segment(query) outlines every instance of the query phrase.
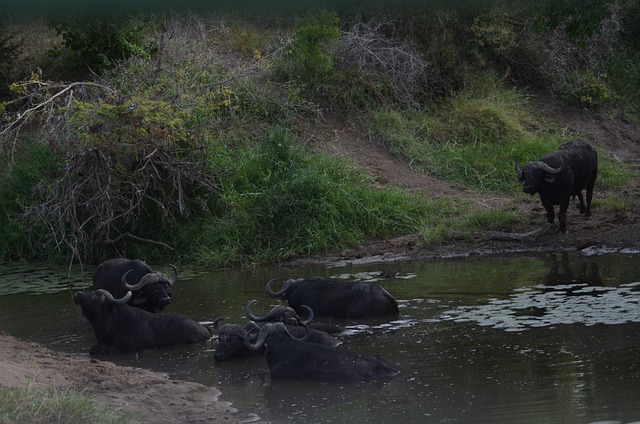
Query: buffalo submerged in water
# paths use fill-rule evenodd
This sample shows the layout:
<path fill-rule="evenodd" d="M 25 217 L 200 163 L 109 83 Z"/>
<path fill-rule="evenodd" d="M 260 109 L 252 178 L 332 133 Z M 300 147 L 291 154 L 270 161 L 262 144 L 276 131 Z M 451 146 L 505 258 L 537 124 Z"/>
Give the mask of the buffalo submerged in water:
<path fill-rule="evenodd" d="M 213 325 L 218 337 L 218 343 L 214 352 L 214 359 L 217 361 L 223 361 L 242 358 L 259 354 L 264 353 L 264 345 L 260 348 L 254 349 L 248 348 L 245 343 L 245 338 L 250 337 L 250 343 L 255 343 L 257 336 L 256 332 L 249 334 L 250 330 L 257 325 L 262 326 L 274 324 L 269 322 L 257 323 L 251 322 L 243 327 L 236 324 L 228 324 L 220 325 L 220 322 L 227 317 L 216 318 Z M 332 347 L 338 346 L 341 342 L 329 334 L 323 331 L 311 329 L 305 330 L 305 326 L 284 324 L 287 330 L 293 337 L 300 338 L 307 336 L 307 341 L 309 342 Z"/>
<path fill-rule="evenodd" d="M 90 350 L 90 355 L 123 352 L 138 352 L 148 348 L 155 348 L 179 344 L 190 344 L 208 340 L 212 337 L 210 330 L 204 325 L 183 314 L 175 313 L 152 313 L 139 308 L 133 307 L 127 304 L 132 295 L 129 291 L 124 297 L 116 299 L 111 293 L 102 289 L 91 292 L 77 292 L 73 294 L 74 303 L 80 306 L 83 314 L 93 327 L 97 343 Z"/>
<path fill-rule="evenodd" d="M 338 381 L 343 382 L 395 377 L 399 372 L 384 360 L 372 355 L 352 351 L 338 347 L 325 346 L 307 341 L 308 335 L 299 339 L 292 336 L 283 323 L 277 323 L 268 323 L 262 326 L 255 325 L 248 331 L 244 341 L 246 347 L 250 350 L 259 350 L 266 346 L 265 352 L 270 373 L 273 378 L 292 379 L 305 379 L 325 381 Z M 257 332 L 256 342 L 252 342 L 252 336 L 253 332 Z"/>
<path fill-rule="evenodd" d="M 266 291 L 270 296 L 279 298 L 287 301 L 289 306 L 293 308 L 298 314 L 304 314 L 303 304 L 309 306 L 316 315 L 349 318 L 369 318 L 395 315 L 399 313 L 398 303 L 393 296 L 378 284 L 367 282 L 353 281 L 347 282 L 324 279 L 300 279 L 287 279 L 280 290 L 273 290 L 272 285 L 278 279 L 273 279 L 266 284 Z"/>

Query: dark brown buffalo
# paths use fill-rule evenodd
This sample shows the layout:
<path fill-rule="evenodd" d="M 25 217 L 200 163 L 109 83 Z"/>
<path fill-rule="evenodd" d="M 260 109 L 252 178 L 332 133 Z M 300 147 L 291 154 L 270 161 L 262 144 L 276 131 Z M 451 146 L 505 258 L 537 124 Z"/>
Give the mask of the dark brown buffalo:
<path fill-rule="evenodd" d="M 275 278 L 266 284 L 266 293 L 273 297 L 278 297 L 287 301 L 289 306 L 293 308 L 298 314 L 304 314 L 303 305 L 310 307 L 317 316 L 328 316 L 350 318 L 367 318 L 397 315 L 399 311 L 397 303 L 393 296 L 383 288 L 377 284 L 369 282 L 361 282 L 355 281 L 347 282 L 324 279 L 305 279 L 301 278 L 286 280 L 281 289 L 276 291 L 272 288 Z"/>
<path fill-rule="evenodd" d="M 598 159 L 597 154 L 593 147 L 581 140 L 576 140 L 561 145 L 558 149 L 543 156 L 537 161 L 528 163 L 521 169 L 516 163 L 516 171 L 523 186 L 524 191 L 532 195 L 538 193 L 542 204 L 546 210 L 548 223 L 554 223 L 554 205 L 559 205 L 558 219 L 560 232 L 566 234 L 566 214 L 571 196 L 577 196 L 579 200 L 580 213 L 586 218 L 591 217 L 591 204 L 594 187 L 598 172 Z M 586 204 L 583 198 L 582 190 L 586 190 Z"/>
<path fill-rule="evenodd" d="M 256 350 L 267 344 L 266 352 L 268 367 L 273 378 L 304 379 L 328 381 L 355 381 L 393 377 L 399 372 L 383 360 L 372 355 L 355 352 L 337 347 L 330 347 L 308 342 L 304 336 L 302 340 L 294 338 L 282 323 L 268 323 L 261 327 L 256 326 L 250 330 L 245 338 L 245 344 L 249 349 Z M 257 331 L 258 335 L 255 343 L 251 342 L 251 334 Z"/>
<path fill-rule="evenodd" d="M 262 326 L 267 324 L 266 322 L 257 324 L 253 323 L 249 323 L 245 327 L 235 324 L 228 324 L 220 325 L 219 322 L 226 318 L 222 317 L 216 319 L 213 324 L 218 337 L 218 342 L 214 354 L 214 359 L 218 361 L 222 361 L 241 358 L 262 353 L 263 349 L 258 349 L 254 350 L 246 347 L 245 340 L 248 331 L 256 325 Z M 308 336 L 308 341 L 328 346 L 338 346 L 341 342 L 325 332 L 312 329 L 309 329 Z M 299 338 L 304 337 L 307 333 L 303 326 L 293 325 L 294 326 L 287 325 L 286 327 L 290 333 Z M 257 334 L 253 332 L 251 342 L 255 342 Z"/>
<path fill-rule="evenodd" d="M 124 297 L 116 299 L 106 290 L 100 289 L 92 292 L 77 292 L 73 294 L 74 303 L 80 306 L 83 314 L 93 327 L 97 343 L 90 350 L 90 354 L 103 354 L 121 352 L 136 352 L 149 348 L 156 348 L 178 344 L 189 344 L 208 340 L 212 337 L 210 330 L 205 326 L 187 316 L 176 313 L 152 313 L 139 308 L 130 306 L 126 303 L 132 297 L 129 291 Z"/>
<path fill-rule="evenodd" d="M 173 274 L 171 280 L 162 272 L 154 271 L 145 263 L 140 260 L 120 258 L 115 258 L 102 262 L 96 269 L 93 275 L 93 284 L 95 289 L 104 289 L 108 291 L 116 298 L 121 298 L 130 290 L 133 294 L 128 304 L 152 312 L 160 311 L 171 302 L 170 286 L 174 285 L 177 280 L 177 269 L 172 264 Z"/>

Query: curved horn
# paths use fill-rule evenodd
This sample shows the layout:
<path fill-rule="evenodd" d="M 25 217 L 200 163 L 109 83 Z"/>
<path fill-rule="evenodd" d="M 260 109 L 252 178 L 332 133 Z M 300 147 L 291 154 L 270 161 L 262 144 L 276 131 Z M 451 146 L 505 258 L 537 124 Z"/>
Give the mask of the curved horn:
<path fill-rule="evenodd" d="M 266 293 L 273 297 L 278 297 L 282 296 L 291 285 L 294 284 L 295 280 L 291 280 L 291 279 L 288 280 L 284 283 L 282 288 L 278 291 L 274 291 L 271 287 L 271 285 L 279 278 L 275 278 L 271 280 L 266 284 Z"/>
<path fill-rule="evenodd" d="M 128 291 L 122 298 L 117 299 L 108 291 L 104 289 L 98 289 L 97 291 L 101 293 L 107 301 L 116 305 L 121 305 L 125 304 L 130 300 L 132 296 L 132 292 Z"/>
<path fill-rule="evenodd" d="M 169 285 L 174 285 L 177 281 L 178 272 L 176 267 L 174 265 L 170 265 L 170 266 L 173 270 L 173 275 L 171 279 L 170 281 L 169 279 Z"/>
<path fill-rule="evenodd" d="M 518 161 L 514 161 L 515 169 L 518 175 L 522 175 L 522 171 L 517 162 Z"/>
<path fill-rule="evenodd" d="M 133 291 L 138 290 L 148 284 L 155 283 L 159 280 L 158 276 L 154 273 L 147 274 L 142 277 L 138 283 L 131 285 L 126 282 L 126 277 L 129 273 L 133 271 L 133 269 L 130 269 L 122 275 L 121 281 L 126 289 Z"/>
<path fill-rule="evenodd" d="M 251 329 L 247 331 L 246 335 L 244 339 L 244 345 L 249 349 L 255 351 L 260 349 L 264 345 L 267 336 L 269 332 L 269 329 L 261 328 L 257 324 L 253 323 L 253 325 Z M 256 343 L 254 344 L 250 342 L 250 334 L 256 330 L 259 331 Z"/>
<path fill-rule="evenodd" d="M 548 165 L 547 163 L 540 161 L 535 162 L 535 165 L 541 169 L 549 173 L 553 174 L 557 174 L 562 171 L 562 170 L 564 166 L 564 161 L 560 158 L 561 164 L 558 168 L 554 168 Z"/>
<path fill-rule="evenodd" d="M 217 333 L 218 331 L 219 333 L 219 322 L 225 319 L 228 319 L 228 317 L 218 317 L 220 318 L 216 318 L 213 323 L 213 326 Z"/>
<path fill-rule="evenodd" d="M 250 320 L 260 322 L 269 320 L 273 314 L 273 310 L 268 313 L 267 314 L 262 316 L 258 316 L 254 315 L 251 311 L 251 305 L 252 305 L 258 301 L 256 300 L 252 300 L 246 305 L 245 310 L 247 316 Z"/>
<path fill-rule="evenodd" d="M 306 309 L 308 312 L 308 317 L 305 321 L 301 321 L 301 324 L 306 326 L 312 323 L 312 322 L 314 318 L 314 314 L 312 309 L 306 305 L 301 305 L 301 307 Z"/>

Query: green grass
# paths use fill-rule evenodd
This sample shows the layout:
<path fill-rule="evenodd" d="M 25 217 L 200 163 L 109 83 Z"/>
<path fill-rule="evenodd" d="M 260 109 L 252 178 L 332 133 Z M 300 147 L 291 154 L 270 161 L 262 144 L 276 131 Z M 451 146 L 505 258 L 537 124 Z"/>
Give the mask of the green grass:
<path fill-rule="evenodd" d="M 430 209 L 437 210 L 429 200 L 411 196 L 400 189 L 375 189 L 371 178 L 344 158 L 318 153 L 310 153 L 290 134 L 278 127 L 270 131 L 259 145 L 236 150 L 237 157 L 223 157 L 219 167 L 235 165 L 229 172 L 230 178 L 224 182 L 223 187 L 211 202 L 213 218 L 186 223 L 177 232 L 186 252 L 189 244 L 197 245 L 189 259 L 213 265 L 230 265 L 236 262 L 260 262 L 284 259 L 296 255 L 324 252 L 357 244 L 371 238 L 383 238 L 417 231 L 424 216 Z"/>
<path fill-rule="evenodd" d="M 11 388 L 0 386 L 0 424 L 84 424 L 88 423 L 97 424 L 124 424 L 132 422 L 130 418 L 106 405 L 94 400 L 89 396 L 74 389 L 36 388 L 29 383 L 21 387 Z"/>
<path fill-rule="evenodd" d="M 316 153 L 305 147 L 306 141 L 322 135 L 322 114 L 327 111 L 344 118 L 347 126 L 359 121 L 364 134 L 381 141 L 405 166 L 484 192 L 494 192 L 516 197 L 523 195 L 513 164 L 531 162 L 565 142 L 580 137 L 548 123 L 529 108 L 525 93 L 502 84 L 511 75 L 474 42 L 458 42 L 469 39 L 468 25 L 477 13 L 490 13 L 486 6 L 460 15 L 415 16 L 397 36 L 389 52 L 411 52 L 432 66 L 417 83 L 410 102 L 392 79 L 377 77 L 403 65 L 388 55 L 386 67 L 375 67 L 382 55 L 367 56 L 375 62 L 359 68 L 337 60 L 333 46 L 339 28 L 349 31 L 348 19 L 339 22 L 332 13 L 318 19 L 251 19 L 195 14 L 176 15 L 166 21 L 167 34 L 149 33 L 149 44 L 157 47 L 151 59 L 145 55 L 130 58 L 102 75 L 100 81 L 118 92 L 117 100 L 100 91 L 76 92 L 68 110 L 63 103 L 52 110 L 58 120 L 71 115 L 69 141 L 60 133 L 22 140 L 17 146 L 15 162 L 3 157 L 0 184 L 0 259 L 51 259 L 69 253 L 59 235 L 40 228 L 30 233 L 22 218 L 27 207 L 45 202 L 74 147 L 131 144 L 143 147 L 159 143 L 187 148 L 207 159 L 204 167 L 219 187 L 213 192 L 185 189 L 187 214 L 155 207 L 150 202 L 141 206 L 136 217 L 113 233 L 132 233 L 139 238 L 163 242 L 176 248 L 172 251 L 128 239 L 120 244 L 98 243 L 105 256 L 125 253 L 151 260 L 177 256 L 179 260 L 218 266 L 260 263 L 337 250 L 375 239 L 420 232 L 428 240 L 443 240 L 451 231 L 464 232 L 476 229 L 508 229 L 517 218 L 510 209 L 493 209 L 412 195 L 397 188 L 380 189 L 369 176 L 344 157 Z M 638 53 L 630 48 L 605 61 L 608 76 L 601 81 L 613 104 L 629 117 L 637 110 Z M 600 172 L 596 187 L 617 192 L 633 177 L 616 159 L 600 149 Z M 24 69 L 32 69 L 57 50 L 51 41 L 27 38 L 30 62 Z M 614 210 L 629 208 L 631 200 L 614 194 L 593 200 Z M 43 67 L 46 80 L 63 80 L 54 63 Z M 481 15 L 481 22 L 493 22 L 488 15 Z M 368 36 L 393 36 L 372 31 Z M 129 105 L 136 105 L 131 113 L 123 111 Z M 494 52 L 507 45 L 493 45 Z M 137 182 L 122 180 L 126 187 Z M 31 35 L 45 32 L 28 29 Z M 600 28 L 595 20 L 589 28 Z"/>
<path fill-rule="evenodd" d="M 372 116 L 374 130 L 385 142 L 391 152 L 417 169 L 444 179 L 455 181 L 476 190 L 515 195 L 521 191 L 520 185 L 516 183 L 515 163 L 523 164 L 535 160 L 567 141 L 580 137 L 579 134 L 563 135 L 560 130 L 546 125 L 529 110 L 522 94 L 515 90 L 506 89 L 497 84 L 488 87 L 486 83 L 482 83 L 482 90 L 472 89 L 455 96 L 434 112 L 429 110 L 410 114 L 384 110 L 374 112 Z M 619 161 L 600 150 L 598 185 L 604 188 L 619 188 L 633 177 L 631 173 L 621 168 Z"/>

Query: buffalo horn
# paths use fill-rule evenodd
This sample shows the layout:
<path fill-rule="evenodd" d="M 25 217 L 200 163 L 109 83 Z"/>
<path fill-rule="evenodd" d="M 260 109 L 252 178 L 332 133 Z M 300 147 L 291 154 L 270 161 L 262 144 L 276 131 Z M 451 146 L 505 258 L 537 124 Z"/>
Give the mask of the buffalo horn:
<path fill-rule="evenodd" d="M 228 317 L 218 317 L 220 318 L 216 318 L 213 323 L 213 326 L 217 333 L 218 331 L 219 333 L 219 322 L 225 319 L 228 319 Z"/>
<path fill-rule="evenodd" d="M 133 292 L 129 291 L 121 298 L 117 299 L 108 291 L 104 289 L 98 289 L 97 291 L 101 293 L 105 298 L 105 299 L 111 303 L 118 305 L 122 305 L 126 304 L 131 298 Z"/>
<path fill-rule="evenodd" d="M 256 300 L 252 300 L 246 305 L 245 310 L 247 316 L 250 320 L 260 322 L 264 321 L 268 321 L 274 314 L 277 311 L 275 307 L 272 311 L 271 311 L 265 315 L 261 316 L 257 316 L 252 313 L 251 310 L 251 305 L 252 305 L 257 302 Z"/>
<path fill-rule="evenodd" d="M 254 323 L 253 323 L 252 327 L 247 333 L 244 340 L 244 343 L 247 348 L 254 351 L 260 349 L 264 344 L 267 338 L 270 333 L 282 332 L 288 336 L 297 340 L 308 340 L 310 337 L 309 328 L 305 325 L 305 336 L 299 339 L 297 339 L 289 332 L 284 324 L 280 322 L 276 322 L 274 323 L 267 323 L 261 327 Z M 256 343 L 250 343 L 250 334 L 257 329 L 259 330 Z"/>
<path fill-rule="evenodd" d="M 546 172 L 553 174 L 557 174 L 562 171 L 563 167 L 564 167 L 564 163 L 561 158 L 561 165 L 557 168 L 553 168 L 546 163 L 541 161 L 538 161 L 534 163 L 537 167 L 545 171 Z"/>
<path fill-rule="evenodd" d="M 138 290 L 143 287 L 149 284 L 156 283 L 159 279 L 157 273 L 150 273 L 143 276 L 140 281 L 135 284 L 131 285 L 126 282 L 126 277 L 129 273 L 133 271 L 133 269 L 130 269 L 123 275 L 121 281 L 125 287 L 129 290 L 133 291 Z"/>
<path fill-rule="evenodd" d="M 303 321 L 300 323 L 306 326 L 312 323 L 312 322 L 314 318 L 314 314 L 312 309 L 306 305 L 300 305 L 308 311 L 308 318 L 304 321 Z"/>
<path fill-rule="evenodd" d="M 251 350 L 259 350 L 263 346 L 269 331 L 262 330 L 264 329 L 254 323 L 253 323 L 252 327 L 246 334 L 244 341 L 245 347 Z M 251 334 L 255 330 L 259 331 L 258 335 L 257 340 L 255 344 L 250 342 Z"/>
<path fill-rule="evenodd" d="M 517 162 L 514 162 L 515 166 L 516 173 L 519 175 L 522 175 L 522 171 L 519 166 Z"/>
<path fill-rule="evenodd" d="M 170 285 L 174 285 L 177 281 L 178 272 L 176 267 L 174 265 L 170 265 L 170 266 L 173 270 L 173 275 L 171 279 L 169 282 Z"/>
<path fill-rule="evenodd" d="M 273 297 L 278 297 L 284 294 L 289 287 L 297 281 L 295 280 L 290 279 L 286 281 L 285 282 L 282 287 L 279 291 L 275 292 L 271 287 L 271 285 L 279 278 L 275 278 L 271 280 L 266 284 L 266 290 L 269 295 Z"/>

